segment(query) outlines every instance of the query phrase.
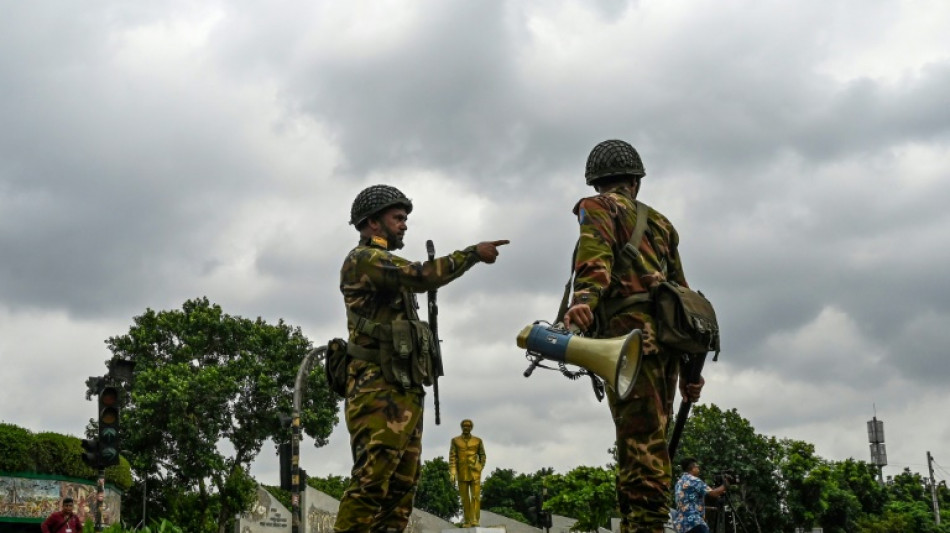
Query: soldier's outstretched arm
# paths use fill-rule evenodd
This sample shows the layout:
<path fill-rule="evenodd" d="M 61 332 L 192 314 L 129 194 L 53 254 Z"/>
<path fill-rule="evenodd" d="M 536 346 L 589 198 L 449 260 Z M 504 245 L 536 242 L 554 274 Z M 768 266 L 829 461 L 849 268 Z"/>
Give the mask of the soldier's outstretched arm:
<path fill-rule="evenodd" d="M 479 262 L 493 263 L 498 255 L 497 247 L 510 242 L 505 240 L 483 242 L 424 263 L 410 261 L 382 250 L 368 249 L 362 252 L 365 256 L 356 259 L 357 277 L 367 277 L 376 287 L 394 290 L 407 289 L 416 292 L 423 292 L 438 288 L 456 279 Z"/>

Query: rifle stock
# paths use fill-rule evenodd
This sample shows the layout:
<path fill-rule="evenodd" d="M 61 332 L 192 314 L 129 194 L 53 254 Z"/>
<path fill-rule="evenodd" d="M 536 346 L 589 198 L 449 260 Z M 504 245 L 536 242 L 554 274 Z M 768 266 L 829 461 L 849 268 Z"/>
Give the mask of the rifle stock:
<path fill-rule="evenodd" d="M 438 426 L 441 422 L 440 413 L 439 388 L 438 380 L 440 376 L 444 375 L 440 340 L 438 332 L 438 318 L 437 289 L 432 289 L 427 292 L 427 306 L 428 314 L 427 318 L 434 342 L 434 346 L 432 360 L 434 409 L 435 413 L 435 422 Z M 426 246 L 428 259 L 431 263 L 435 258 L 435 252 L 434 245 L 432 240 L 426 240 Z"/>
<path fill-rule="evenodd" d="M 684 398 L 680 405 L 676 418 L 675 423 L 668 442 L 668 450 L 671 463 L 674 459 L 685 424 L 688 418 L 692 403 Z M 699 383 L 706 356 L 705 352 L 704 354 L 691 354 L 687 363 L 687 384 L 694 384 Z"/>

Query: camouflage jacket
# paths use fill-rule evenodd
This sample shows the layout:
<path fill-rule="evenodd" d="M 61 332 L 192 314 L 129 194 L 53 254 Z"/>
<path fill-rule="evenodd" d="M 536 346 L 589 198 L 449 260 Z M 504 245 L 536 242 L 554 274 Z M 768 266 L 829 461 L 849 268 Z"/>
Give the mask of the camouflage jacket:
<path fill-rule="evenodd" d="M 361 317 L 383 324 L 387 324 L 399 319 L 416 318 L 407 316 L 405 298 L 413 293 L 423 292 L 440 287 L 458 278 L 480 260 L 473 246 L 426 263 L 412 262 L 388 252 L 384 238 L 364 238 L 347 256 L 342 266 L 340 287 L 346 308 Z M 348 318 L 349 342 L 368 348 L 378 348 L 377 340 L 355 332 L 355 324 Z M 416 306 L 414 301 L 408 305 Z"/>
<path fill-rule="evenodd" d="M 580 200 L 574 209 L 580 225 L 580 233 L 575 264 L 572 304 L 585 303 L 595 311 L 606 302 L 619 300 L 640 293 L 646 293 L 660 281 L 671 280 L 688 287 L 677 249 L 679 240 L 678 234 L 668 219 L 650 207 L 647 231 L 638 246 L 641 266 L 630 264 L 621 271 L 614 272 L 620 251 L 630 239 L 636 222 L 636 206 L 633 189 L 627 186 Z M 600 329 L 604 336 L 622 335 L 635 328 L 653 331 L 652 319 L 644 307 L 622 310 L 606 318 L 608 324 L 601 324 Z"/>

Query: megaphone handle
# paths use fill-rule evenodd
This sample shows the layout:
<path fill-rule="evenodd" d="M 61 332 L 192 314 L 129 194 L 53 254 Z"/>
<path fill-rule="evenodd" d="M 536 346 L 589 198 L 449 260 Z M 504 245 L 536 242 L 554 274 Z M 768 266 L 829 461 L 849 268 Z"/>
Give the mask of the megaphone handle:
<path fill-rule="evenodd" d="M 577 335 L 581 334 L 582 332 L 578 326 L 572 323 L 569 327 L 565 327 L 564 322 L 558 322 L 553 325 L 553 327 L 560 330 L 569 332 L 570 334 Z"/>
<path fill-rule="evenodd" d="M 531 376 L 533 372 L 540 364 L 540 358 L 535 358 L 531 363 L 527 369 L 526 369 L 523 374 L 526 379 Z"/>
<path fill-rule="evenodd" d="M 602 381 L 592 372 L 588 371 L 588 375 L 590 376 L 592 383 L 592 387 L 598 402 L 602 402 L 605 396 L 605 387 Z"/>

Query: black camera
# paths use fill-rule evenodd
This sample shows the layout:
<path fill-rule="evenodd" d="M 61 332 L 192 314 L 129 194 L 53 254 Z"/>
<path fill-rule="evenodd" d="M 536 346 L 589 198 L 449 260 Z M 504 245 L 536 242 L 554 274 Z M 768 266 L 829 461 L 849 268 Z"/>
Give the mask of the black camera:
<path fill-rule="evenodd" d="M 718 486 L 719 485 L 727 484 L 732 485 L 737 485 L 741 483 L 739 476 L 734 472 L 730 470 L 724 470 L 714 475 L 714 484 Z"/>

